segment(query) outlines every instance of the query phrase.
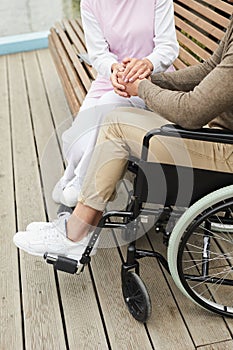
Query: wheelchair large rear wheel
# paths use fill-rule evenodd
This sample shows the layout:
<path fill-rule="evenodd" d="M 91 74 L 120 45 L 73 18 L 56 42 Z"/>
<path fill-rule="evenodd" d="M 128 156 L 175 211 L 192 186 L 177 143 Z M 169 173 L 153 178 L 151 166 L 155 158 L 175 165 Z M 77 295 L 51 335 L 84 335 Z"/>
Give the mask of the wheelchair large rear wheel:
<path fill-rule="evenodd" d="M 168 254 L 168 263 L 171 274 L 175 282 L 182 292 L 198 304 L 208 310 L 225 316 L 229 316 L 233 317 L 233 186 L 229 186 L 211 193 L 204 197 L 189 208 L 181 217 L 174 228 L 169 241 Z"/>

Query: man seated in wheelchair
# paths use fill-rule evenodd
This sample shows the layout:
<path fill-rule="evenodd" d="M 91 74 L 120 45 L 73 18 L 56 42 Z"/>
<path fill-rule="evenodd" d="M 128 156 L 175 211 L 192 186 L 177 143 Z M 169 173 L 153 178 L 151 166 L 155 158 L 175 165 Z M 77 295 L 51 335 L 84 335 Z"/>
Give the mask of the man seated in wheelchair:
<path fill-rule="evenodd" d="M 87 245 L 92 233 L 100 220 L 108 202 L 114 197 L 116 186 L 123 177 L 130 157 L 140 158 L 142 149 L 143 138 L 150 130 L 159 128 L 165 124 L 173 123 L 190 130 L 199 129 L 207 125 L 211 128 L 215 128 L 233 131 L 233 19 L 231 19 L 228 29 L 214 54 L 206 62 L 174 72 L 154 74 L 148 79 L 141 79 L 126 70 L 119 78 L 122 86 L 116 93 L 126 96 L 140 96 L 146 103 L 148 110 L 133 108 L 119 108 L 107 115 L 100 131 L 97 144 L 93 154 L 79 198 L 77 205 L 71 214 L 64 215 L 57 221 L 50 223 L 30 223 L 25 232 L 17 232 L 14 237 L 14 242 L 17 247 L 31 254 L 42 256 L 46 253 L 56 253 L 79 261 Z M 232 173 L 233 167 L 233 152 L 231 144 L 162 136 L 154 136 L 150 143 L 148 158 L 151 162 L 202 169 L 224 173 Z M 155 183 L 154 186 L 160 187 L 160 183 Z M 96 246 L 91 253 L 95 254 Z"/>

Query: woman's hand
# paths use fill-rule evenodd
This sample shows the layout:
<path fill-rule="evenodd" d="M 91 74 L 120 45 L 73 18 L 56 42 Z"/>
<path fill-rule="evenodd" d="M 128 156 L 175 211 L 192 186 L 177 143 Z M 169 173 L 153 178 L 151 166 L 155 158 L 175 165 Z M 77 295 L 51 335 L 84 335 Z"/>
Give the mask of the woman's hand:
<path fill-rule="evenodd" d="M 139 59 L 126 57 L 122 62 L 126 67 L 124 71 L 124 75 L 123 79 L 125 83 L 131 82 L 131 83 L 135 81 L 137 79 L 142 79 L 146 78 L 151 75 L 151 74 L 153 70 L 153 64 L 147 59 Z"/>
<path fill-rule="evenodd" d="M 124 84 L 120 83 L 118 79 L 118 74 L 124 73 L 125 67 L 122 63 L 114 63 L 111 68 L 112 68 L 112 73 L 110 79 L 114 89 L 115 93 L 123 97 L 129 97 L 127 93 L 125 92 L 125 88 Z"/>

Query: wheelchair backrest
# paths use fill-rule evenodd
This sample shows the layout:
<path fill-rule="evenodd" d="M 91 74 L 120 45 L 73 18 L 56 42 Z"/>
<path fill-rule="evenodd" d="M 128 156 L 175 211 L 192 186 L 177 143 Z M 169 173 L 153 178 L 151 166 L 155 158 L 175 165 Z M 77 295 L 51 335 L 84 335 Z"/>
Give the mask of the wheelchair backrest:
<path fill-rule="evenodd" d="M 148 162 L 141 160 L 138 163 L 138 172 L 135 180 L 134 195 L 137 196 L 139 203 L 151 203 L 162 204 L 166 206 L 174 205 L 182 207 L 188 207 L 202 197 L 213 191 L 225 186 L 233 184 L 233 174 L 229 173 L 193 168 L 182 166 L 178 166 L 167 164 L 163 164 Z"/>

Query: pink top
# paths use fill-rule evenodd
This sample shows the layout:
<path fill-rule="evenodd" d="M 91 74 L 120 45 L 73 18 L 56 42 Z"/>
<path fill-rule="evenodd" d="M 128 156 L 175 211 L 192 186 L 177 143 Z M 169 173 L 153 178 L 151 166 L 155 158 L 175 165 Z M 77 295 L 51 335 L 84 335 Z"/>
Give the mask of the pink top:
<path fill-rule="evenodd" d="M 94 81 L 88 95 L 90 97 L 100 97 L 104 93 L 113 89 L 109 79 L 111 72 L 111 65 L 116 62 L 120 62 L 126 57 L 149 58 L 154 66 L 154 72 L 158 72 L 166 70 L 172 63 L 178 54 L 178 44 L 176 38 L 173 11 L 173 4 L 172 0 L 81 0 L 81 12 L 87 47 L 90 59 L 98 74 L 96 81 Z"/>

